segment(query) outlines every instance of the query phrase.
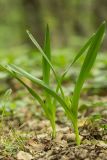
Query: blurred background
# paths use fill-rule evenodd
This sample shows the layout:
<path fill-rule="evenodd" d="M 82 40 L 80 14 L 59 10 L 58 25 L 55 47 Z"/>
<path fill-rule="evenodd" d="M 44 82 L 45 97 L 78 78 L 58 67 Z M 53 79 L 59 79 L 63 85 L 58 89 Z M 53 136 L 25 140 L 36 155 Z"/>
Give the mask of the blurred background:
<path fill-rule="evenodd" d="M 84 39 L 89 37 L 96 29 L 103 20 L 107 20 L 107 0 L 84 0 L 86 1 L 80 0 L 0 0 L 0 49 L 5 49 L 14 47 L 18 46 L 27 45 L 32 47 L 32 43 L 30 41 L 26 33 L 26 29 L 29 29 L 30 31 L 36 38 L 41 45 L 43 45 L 44 34 L 46 25 L 48 23 L 50 27 L 51 32 L 52 46 L 55 48 L 61 47 L 63 48 L 73 46 L 82 44 L 81 37 L 84 41 Z"/>
<path fill-rule="evenodd" d="M 86 1 L 80 0 L 0 0 L 0 62 L 5 64 L 9 63 L 13 63 L 25 69 L 31 73 L 41 78 L 42 74 L 41 67 L 42 63 L 41 58 L 41 54 L 37 52 L 37 48 L 33 45 L 26 32 L 27 28 L 31 32 L 42 47 L 43 47 L 44 43 L 44 38 L 46 26 L 48 24 L 50 28 L 51 35 L 52 57 L 52 64 L 54 64 L 55 68 L 59 74 L 65 70 L 65 69 L 72 60 L 73 57 L 77 52 L 84 44 L 85 42 L 96 30 L 98 28 L 102 21 L 107 20 L 107 0 L 84 0 Z M 106 52 L 107 46 L 106 44 L 107 40 L 107 35 L 104 40 L 103 46 L 101 51 L 106 54 L 98 54 L 97 66 L 91 74 L 93 82 L 95 78 L 94 88 L 97 83 L 98 80 L 98 86 L 100 85 L 107 86 L 106 82 L 107 77 L 105 73 L 106 72 L 107 64 Z M 10 88 L 14 89 L 12 80 L 9 75 L 3 73 L 5 72 L 0 72 L 0 93 L 3 93 L 5 89 Z M 70 82 L 72 76 L 72 82 L 75 82 L 76 76 L 78 74 L 80 67 L 82 61 L 80 59 L 80 63 L 78 63 L 71 69 L 69 74 Z M 102 70 L 103 67 L 104 73 Z"/>

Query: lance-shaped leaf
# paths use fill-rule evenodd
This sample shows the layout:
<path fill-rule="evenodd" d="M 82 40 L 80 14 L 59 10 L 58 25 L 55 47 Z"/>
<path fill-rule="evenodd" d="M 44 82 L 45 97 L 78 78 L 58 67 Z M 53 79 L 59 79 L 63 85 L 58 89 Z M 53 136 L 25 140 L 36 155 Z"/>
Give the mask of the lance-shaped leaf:
<path fill-rule="evenodd" d="M 50 39 L 50 34 L 48 25 L 47 25 L 45 37 L 44 50 L 44 52 L 47 57 L 50 61 L 51 63 L 51 54 Z M 43 55 L 43 61 L 42 59 L 43 63 L 43 81 L 47 84 L 49 85 L 50 75 L 50 66 L 46 59 L 45 59 Z"/>
<path fill-rule="evenodd" d="M 73 120 L 72 117 L 73 117 L 72 113 L 71 113 L 69 108 L 68 108 L 66 103 L 63 98 L 62 98 L 53 90 L 48 86 L 41 80 L 33 76 L 24 70 L 17 66 L 13 65 L 7 65 L 3 66 L 5 65 L 0 65 L 1 68 L 5 70 L 11 74 L 12 74 L 13 77 L 15 77 L 13 73 L 15 73 L 18 77 L 18 75 L 22 77 L 24 77 L 28 79 L 33 82 L 33 83 L 38 85 L 42 87 L 44 90 L 58 101 L 64 109 L 67 114 L 68 118 Z"/>
<path fill-rule="evenodd" d="M 74 115 L 77 116 L 77 111 L 79 99 L 81 90 L 84 83 L 87 78 L 88 75 L 94 63 L 99 49 L 105 32 L 105 21 L 99 28 L 94 37 L 89 48 L 87 52 L 87 54 L 84 61 L 83 65 L 82 65 L 80 73 L 76 83 L 72 99 L 72 105 L 71 110 Z"/>
<path fill-rule="evenodd" d="M 51 125 L 53 130 L 52 135 L 53 139 L 56 135 L 56 131 L 55 120 L 56 107 L 53 103 L 53 99 L 51 95 L 49 95 L 45 90 L 45 97 L 46 95 L 45 102 L 45 110 L 47 111 L 49 119 L 50 119 Z M 44 56 L 42 56 L 42 64 L 43 76 L 43 80 L 49 87 L 50 85 L 50 66 L 46 59 L 45 60 Z M 51 53 L 50 38 L 50 33 L 48 25 L 47 26 L 45 36 L 44 51 L 45 54 L 50 61 L 51 63 Z"/>
<path fill-rule="evenodd" d="M 48 58 L 46 54 L 45 54 L 43 50 L 36 40 L 31 33 L 27 30 L 27 34 L 28 34 L 30 39 L 31 39 L 33 43 L 37 48 L 42 55 L 48 63 L 50 66 L 52 70 L 58 84 L 60 89 L 60 91 L 64 99 L 64 93 L 60 83 L 57 75 L 53 66 L 51 62 Z"/>
<path fill-rule="evenodd" d="M 95 35 L 94 33 L 85 44 L 80 50 L 74 58 L 74 59 L 71 63 L 70 65 L 69 63 L 69 65 L 60 78 L 60 86 L 65 76 L 70 69 L 73 65 L 85 52 L 89 47 Z M 57 85 L 57 87 L 56 91 L 58 92 L 59 88 L 59 85 Z"/>

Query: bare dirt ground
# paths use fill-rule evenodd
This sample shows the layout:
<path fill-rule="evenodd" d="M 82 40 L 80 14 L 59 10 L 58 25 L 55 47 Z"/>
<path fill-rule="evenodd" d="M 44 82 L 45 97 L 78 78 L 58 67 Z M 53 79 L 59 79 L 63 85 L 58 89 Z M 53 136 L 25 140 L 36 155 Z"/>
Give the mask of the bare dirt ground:
<path fill-rule="evenodd" d="M 28 107 L 18 110 L 18 113 L 12 117 L 8 117 L 4 118 L 1 124 L 0 129 L 0 159 L 3 160 L 106 160 L 107 158 L 107 119 L 106 121 L 107 114 L 106 107 L 98 107 L 94 108 L 90 107 L 79 113 L 79 128 L 81 139 L 81 145 L 77 146 L 75 143 L 75 136 L 70 122 L 66 120 L 63 111 L 59 109 L 57 112 L 56 126 L 57 130 L 57 134 L 55 139 L 51 139 L 51 128 L 48 120 L 45 119 L 43 114 L 38 105 L 36 112 L 40 111 L 40 115 L 35 118 L 34 113 L 30 112 Z M 90 115 L 94 115 L 96 113 L 100 113 L 101 117 L 100 118 L 90 117 Z M 20 115 L 21 112 L 21 117 Z"/>

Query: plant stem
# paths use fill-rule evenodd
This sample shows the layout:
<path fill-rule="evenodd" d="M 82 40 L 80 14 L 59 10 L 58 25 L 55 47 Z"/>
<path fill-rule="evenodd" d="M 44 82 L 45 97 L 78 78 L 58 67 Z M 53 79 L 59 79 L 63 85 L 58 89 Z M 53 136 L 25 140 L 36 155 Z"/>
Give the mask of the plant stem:
<path fill-rule="evenodd" d="M 76 144 L 79 145 L 80 145 L 81 140 L 80 139 L 78 127 L 78 122 L 77 120 L 74 126 L 75 133 L 76 139 Z"/>
<path fill-rule="evenodd" d="M 54 126 L 52 126 L 53 131 L 52 132 L 52 138 L 55 138 L 56 136 L 56 127 L 54 122 Z"/>
<path fill-rule="evenodd" d="M 79 145 L 80 145 L 81 142 L 79 133 L 78 124 L 78 120 L 77 115 L 74 116 L 73 114 L 72 119 L 70 118 L 74 128 L 75 136 L 76 144 Z"/>
<path fill-rule="evenodd" d="M 52 128 L 52 138 L 54 139 L 56 136 L 56 128 L 55 119 L 54 119 L 50 120 L 50 121 Z"/>

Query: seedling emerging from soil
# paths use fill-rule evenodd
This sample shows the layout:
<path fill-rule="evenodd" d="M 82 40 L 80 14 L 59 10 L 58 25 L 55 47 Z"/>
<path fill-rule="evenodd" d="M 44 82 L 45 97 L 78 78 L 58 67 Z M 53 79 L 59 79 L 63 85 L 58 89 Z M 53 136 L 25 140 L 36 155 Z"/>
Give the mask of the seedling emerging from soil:
<path fill-rule="evenodd" d="M 56 101 L 58 101 L 65 111 L 66 114 L 68 118 L 72 122 L 76 136 L 76 142 L 78 146 L 80 144 L 80 140 L 78 128 L 78 106 L 80 95 L 83 85 L 86 80 L 91 69 L 94 63 L 99 49 L 105 32 L 105 22 L 103 22 L 96 32 L 91 37 L 86 43 L 80 50 L 77 54 L 73 61 L 68 67 L 63 74 L 59 77 L 55 71 L 53 66 L 51 62 L 50 40 L 49 32 L 49 30 L 48 26 L 46 32 L 45 45 L 43 50 L 38 43 L 28 30 L 27 32 L 30 38 L 42 55 L 43 59 L 43 80 L 41 80 L 33 76 L 24 70 L 14 65 L 7 65 L 5 66 L 1 65 L 1 67 L 7 71 L 20 82 L 24 85 L 31 94 L 32 96 L 36 98 L 45 111 L 46 115 L 50 121 L 53 131 L 53 137 L 55 137 L 56 130 L 55 129 L 55 123 Z M 80 57 L 84 52 L 86 52 L 86 56 L 84 60 L 83 64 L 80 70 L 79 76 L 78 76 L 76 84 L 74 88 L 73 96 L 71 98 L 70 96 L 70 101 L 71 102 L 67 103 L 61 84 L 64 78 L 68 71 L 71 67 Z M 21 77 L 24 77 L 28 79 L 35 84 L 37 84 L 43 88 L 45 92 L 45 98 L 46 96 L 45 103 L 42 99 L 36 91 L 35 91 L 22 81 Z M 56 90 L 51 89 L 50 84 L 50 69 L 52 69 L 52 70 L 57 82 L 57 85 Z M 60 91 L 60 94 L 57 93 Z"/>
<path fill-rule="evenodd" d="M 53 130 L 52 135 L 54 138 L 56 134 L 55 119 L 56 107 L 54 105 L 53 100 L 51 95 L 49 95 L 45 90 L 45 97 L 46 95 L 44 106 L 45 104 L 45 112 L 47 116 L 50 121 L 50 122 Z M 46 83 L 49 87 L 50 85 L 50 66 L 46 59 L 42 56 L 43 57 L 42 61 L 44 62 L 42 64 L 43 68 L 42 66 L 43 72 L 43 79 L 44 83 Z M 50 39 L 50 35 L 48 26 L 47 26 L 45 38 L 44 51 L 44 52 L 49 60 L 50 62 L 51 60 L 51 54 Z"/>

